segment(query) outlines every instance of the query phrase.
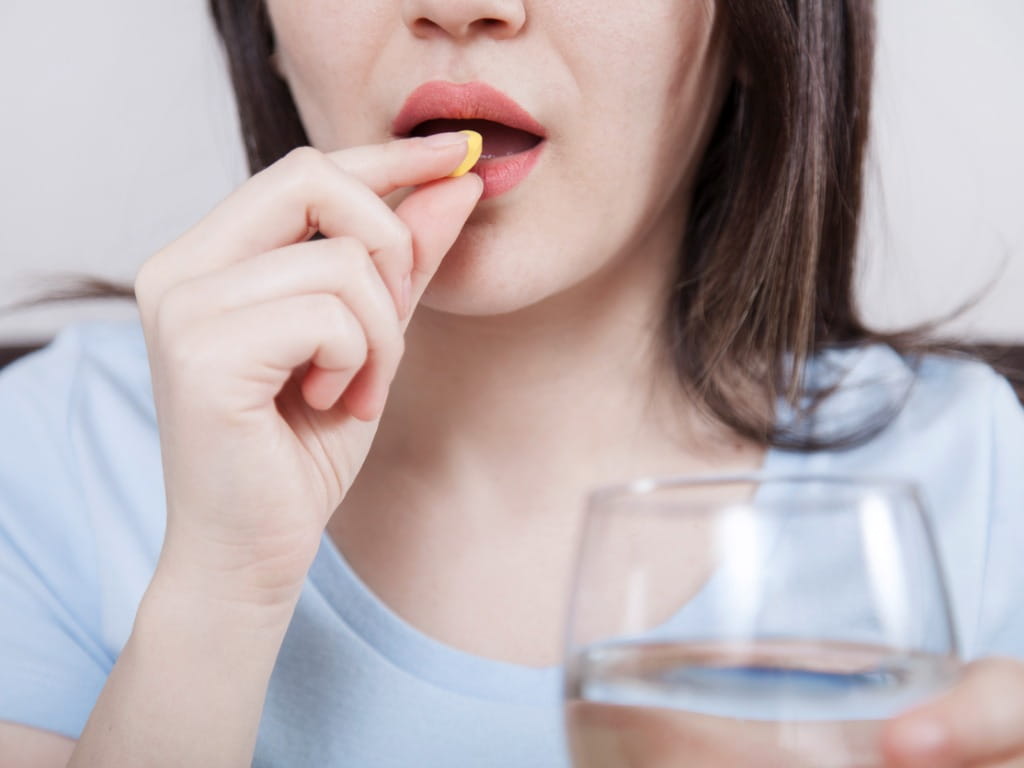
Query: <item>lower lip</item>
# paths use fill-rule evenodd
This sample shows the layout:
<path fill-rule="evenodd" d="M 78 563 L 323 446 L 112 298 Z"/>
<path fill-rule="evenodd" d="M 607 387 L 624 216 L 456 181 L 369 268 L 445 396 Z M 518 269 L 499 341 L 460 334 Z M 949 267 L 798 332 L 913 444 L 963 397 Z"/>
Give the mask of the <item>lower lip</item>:
<path fill-rule="evenodd" d="M 505 157 L 482 160 L 474 167 L 472 172 L 480 176 L 484 183 L 484 190 L 481 200 L 493 198 L 507 193 L 523 182 L 532 171 L 543 151 L 546 141 L 541 141 L 537 146 L 527 151 Z"/>

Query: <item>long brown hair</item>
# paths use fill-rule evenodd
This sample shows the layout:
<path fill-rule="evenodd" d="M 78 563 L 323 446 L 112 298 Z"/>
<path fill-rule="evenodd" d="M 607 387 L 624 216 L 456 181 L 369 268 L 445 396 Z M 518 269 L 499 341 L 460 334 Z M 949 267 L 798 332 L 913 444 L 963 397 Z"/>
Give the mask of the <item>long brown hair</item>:
<path fill-rule="evenodd" d="M 700 170 L 684 242 L 681 246 L 675 292 L 666 313 L 666 332 L 682 385 L 716 418 L 743 436 L 781 447 L 814 448 L 816 440 L 775 424 L 775 404 L 781 395 L 794 404 L 805 392 L 804 364 L 826 346 L 880 340 L 859 321 L 854 302 L 853 280 L 871 95 L 874 47 L 873 0 L 719 0 L 726 17 L 737 73 Z M 264 4 L 259 0 L 209 0 L 214 20 L 224 43 L 237 98 L 250 169 L 257 172 L 308 140 L 291 94 L 270 63 L 275 41 Z M 838 443 L 865 437 L 883 424 L 866 422 L 856 433 L 839 436 Z"/>
<path fill-rule="evenodd" d="M 828 387 L 810 391 L 805 375 L 806 363 L 828 347 L 882 342 L 906 354 L 922 349 L 914 334 L 887 336 L 869 331 L 860 320 L 854 300 L 854 269 L 860 216 L 865 149 L 868 133 L 874 54 L 874 0 L 719 0 L 725 15 L 737 72 L 698 175 L 684 241 L 680 246 L 675 288 L 665 316 L 665 333 L 682 385 L 709 414 L 745 437 L 776 447 L 805 450 L 856 443 L 876 433 L 899 407 L 898 398 L 853 429 L 824 439 L 777 423 L 775 407 L 782 397 L 805 413 L 829 395 Z M 226 51 L 250 169 L 254 174 L 309 141 L 290 91 L 271 65 L 274 35 L 263 0 L 210 0 L 210 10 Z"/>
<path fill-rule="evenodd" d="M 805 394 L 805 363 L 828 346 L 875 341 L 902 342 L 870 332 L 859 319 L 854 297 L 854 276 L 874 64 L 874 8 L 872 0 L 723 0 L 738 71 L 699 176 L 668 323 L 681 380 L 715 416 L 745 436 L 782 446 L 808 447 L 809 436 L 778 427 L 773 408 L 781 395 L 794 405 Z M 849 442 L 877 431 L 897 403 L 889 411 L 839 440 Z"/>

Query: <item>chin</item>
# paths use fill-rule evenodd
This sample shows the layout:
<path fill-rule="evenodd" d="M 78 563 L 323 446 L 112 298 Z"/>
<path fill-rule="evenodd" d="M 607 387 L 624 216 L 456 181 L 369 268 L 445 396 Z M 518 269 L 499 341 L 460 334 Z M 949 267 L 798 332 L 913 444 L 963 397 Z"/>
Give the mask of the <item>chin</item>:
<path fill-rule="evenodd" d="M 550 254 L 533 253 L 528 261 L 512 253 L 530 252 L 491 246 L 487 248 L 475 247 L 465 238 L 461 238 L 446 256 L 425 292 L 420 304 L 429 310 L 454 315 L 487 317 L 514 313 L 541 302 L 558 292 L 558 287 L 549 283 L 557 279 L 555 274 L 542 274 L 545 266 L 551 267 Z"/>

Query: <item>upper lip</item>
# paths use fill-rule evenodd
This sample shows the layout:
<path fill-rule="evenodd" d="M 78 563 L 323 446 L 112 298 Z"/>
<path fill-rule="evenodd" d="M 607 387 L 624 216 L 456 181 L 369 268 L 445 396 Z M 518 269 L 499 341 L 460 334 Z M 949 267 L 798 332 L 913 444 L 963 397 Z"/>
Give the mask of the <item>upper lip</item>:
<path fill-rule="evenodd" d="M 419 86 L 408 98 L 393 124 L 392 129 L 394 136 L 409 136 L 418 125 L 431 120 L 444 119 L 469 120 L 485 120 L 502 124 L 544 138 L 547 131 L 527 111 L 508 96 L 491 86 L 481 82 L 458 84 L 441 81 L 432 81 Z"/>

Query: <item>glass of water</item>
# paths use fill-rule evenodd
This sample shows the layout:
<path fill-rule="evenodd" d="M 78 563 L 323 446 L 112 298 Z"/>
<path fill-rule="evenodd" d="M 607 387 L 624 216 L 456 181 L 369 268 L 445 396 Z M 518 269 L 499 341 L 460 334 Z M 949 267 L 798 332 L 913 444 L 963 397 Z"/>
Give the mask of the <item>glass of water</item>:
<path fill-rule="evenodd" d="M 589 498 L 573 588 L 567 638 L 565 719 L 575 768 L 869 768 L 883 765 L 878 741 L 884 721 L 947 689 L 959 675 L 957 644 L 933 537 L 914 486 L 903 481 L 846 477 L 743 477 L 653 480 L 598 491 Z"/>

